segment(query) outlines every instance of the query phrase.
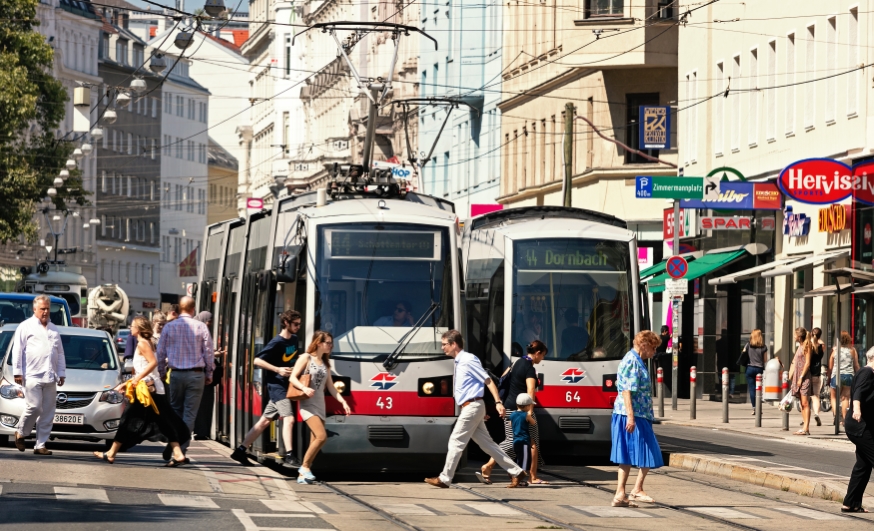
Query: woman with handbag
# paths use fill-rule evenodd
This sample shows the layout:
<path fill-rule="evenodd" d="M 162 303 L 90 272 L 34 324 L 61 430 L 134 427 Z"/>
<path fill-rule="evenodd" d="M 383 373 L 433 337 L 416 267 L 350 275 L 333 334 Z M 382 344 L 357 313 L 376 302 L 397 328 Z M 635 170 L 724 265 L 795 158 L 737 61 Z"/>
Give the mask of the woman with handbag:
<path fill-rule="evenodd" d="M 856 447 L 856 463 L 852 471 L 846 495 L 843 502 L 841 512 L 869 512 L 860 505 L 874 465 L 874 347 L 866 353 L 867 365 L 858 370 L 854 377 L 851 389 L 851 401 L 846 415 L 845 424 L 846 435 Z"/>
<path fill-rule="evenodd" d="M 853 346 L 852 336 L 846 331 L 840 331 L 840 345 L 834 348 L 829 359 L 829 373 L 832 410 L 839 418 L 842 425 L 844 423 L 844 419 L 840 412 L 845 412 L 849 406 L 850 390 L 853 376 L 859 369 L 858 355 L 856 350 Z M 840 410 L 837 409 L 837 386 L 835 366 L 837 364 L 839 369 L 841 390 L 840 395 Z"/>
<path fill-rule="evenodd" d="M 763 374 L 765 365 L 768 360 L 768 350 L 764 343 L 763 335 L 760 329 L 754 329 L 751 333 L 750 340 L 744 348 L 737 363 L 740 366 L 746 365 L 746 370 L 745 374 L 753 413 L 755 415 L 755 383 L 757 375 Z"/>
<path fill-rule="evenodd" d="M 791 394 L 800 400 L 802 408 L 803 427 L 793 435 L 810 435 L 809 429 L 810 417 L 810 400 L 812 388 L 810 372 L 811 357 L 815 347 L 811 336 L 804 327 L 800 327 L 795 330 L 795 339 L 799 344 L 792 363 L 791 386 Z"/>
<path fill-rule="evenodd" d="M 824 342 L 821 340 L 822 330 L 817 327 L 811 330 L 811 338 L 814 348 L 811 354 L 810 377 L 811 375 L 811 409 L 817 426 L 821 426 L 821 420 L 819 416 L 821 402 L 820 397 L 822 390 L 822 379 L 821 375 L 822 369 L 822 362 L 824 355 Z"/>
<path fill-rule="evenodd" d="M 160 433 L 166 437 L 172 450 L 172 457 L 166 466 L 175 467 L 189 463 L 180 446 L 190 440 L 190 432 L 187 426 L 171 407 L 157 369 L 157 360 L 152 342 L 152 324 L 143 317 L 136 317 L 131 324 L 131 334 L 138 340 L 133 362 L 135 373 L 133 377 L 115 388 L 118 392 L 127 392 L 128 397 L 132 397 L 130 405 L 124 411 L 111 448 L 105 452 L 92 452 L 95 456 L 112 464 L 119 451 L 128 449 Z"/>
<path fill-rule="evenodd" d="M 311 431 L 311 441 L 299 470 L 298 484 L 311 484 L 316 478 L 310 469 L 315 458 L 327 439 L 325 427 L 326 412 L 324 390 L 327 389 L 336 400 L 340 402 L 347 416 L 352 413 L 350 407 L 334 385 L 331 373 L 330 356 L 333 346 L 333 337 L 329 332 L 316 331 L 306 353 L 299 357 L 289 378 L 288 399 L 300 401 L 300 415 Z"/>

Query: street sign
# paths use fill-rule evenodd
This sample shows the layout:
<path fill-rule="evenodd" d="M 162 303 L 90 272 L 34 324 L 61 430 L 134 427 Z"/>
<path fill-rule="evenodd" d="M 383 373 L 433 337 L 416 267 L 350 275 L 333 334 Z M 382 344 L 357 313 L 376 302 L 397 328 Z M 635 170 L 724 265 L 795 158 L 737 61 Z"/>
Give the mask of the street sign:
<path fill-rule="evenodd" d="M 703 195 L 703 177 L 672 177 L 650 176 L 636 176 L 635 198 L 687 199 L 702 199 Z"/>
<path fill-rule="evenodd" d="M 681 256 L 672 256 L 667 260 L 666 267 L 667 272 L 672 279 L 680 279 L 684 277 L 688 271 L 688 262 Z"/>
<path fill-rule="evenodd" d="M 688 280 L 683 278 L 679 279 L 665 279 L 665 292 L 668 297 L 682 296 L 688 293 Z"/>
<path fill-rule="evenodd" d="M 720 185 L 720 177 L 716 175 L 712 176 L 708 176 L 703 178 L 704 185 L 703 198 L 704 201 L 715 201 L 719 200 L 721 190 Z"/>
<path fill-rule="evenodd" d="M 264 203 L 262 199 L 258 198 L 247 198 L 247 209 L 261 209 L 264 207 Z"/>

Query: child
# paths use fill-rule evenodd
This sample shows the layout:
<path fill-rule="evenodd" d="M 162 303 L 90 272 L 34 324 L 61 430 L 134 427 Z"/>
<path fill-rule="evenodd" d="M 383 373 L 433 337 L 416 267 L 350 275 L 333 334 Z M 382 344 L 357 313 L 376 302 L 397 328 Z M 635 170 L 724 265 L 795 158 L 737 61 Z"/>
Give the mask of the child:
<path fill-rule="evenodd" d="M 528 470 L 531 453 L 531 444 L 529 430 L 529 425 L 535 425 L 536 421 L 533 412 L 534 406 L 532 397 L 526 393 L 519 393 L 516 398 L 517 411 L 512 412 L 510 415 L 513 433 L 513 447 L 515 454 L 517 465 L 524 470 Z M 520 482 L 520 486 L 527 486 L 527 482 Z"/>

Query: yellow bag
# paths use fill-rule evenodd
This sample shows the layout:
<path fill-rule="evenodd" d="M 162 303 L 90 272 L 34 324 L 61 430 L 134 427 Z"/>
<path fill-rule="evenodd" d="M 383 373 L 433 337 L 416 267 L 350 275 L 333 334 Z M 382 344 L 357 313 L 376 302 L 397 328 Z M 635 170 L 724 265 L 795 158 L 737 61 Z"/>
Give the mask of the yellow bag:
<path fill-rule="evenodd" d="M 125 395 L 130 402 L 139 401 L 143 406 L 147 407 L 151 406 L 156 414 L 160 414 L 154 401 L 153 401 L 146 382 L 140 379 L 135 388 L 130 380 L 126 383 L 127 388 L 126 389 Z"/>

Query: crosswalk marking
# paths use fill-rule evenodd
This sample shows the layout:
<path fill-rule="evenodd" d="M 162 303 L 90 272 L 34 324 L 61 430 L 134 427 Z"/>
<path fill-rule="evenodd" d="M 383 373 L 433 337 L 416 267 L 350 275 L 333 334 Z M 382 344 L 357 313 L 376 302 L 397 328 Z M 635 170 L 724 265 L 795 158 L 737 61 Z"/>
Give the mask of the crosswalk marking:
<path fill-rule="evenodd" d="M 632 509 L 620 507 L 596 506 L 569 506 L 574 509 L 592 516 L 606 518 L 650 518 L 653 516 L 643 512 Z"/>
<path fill-rule="evenodd" d="M 268 500 L 260 500 L 263 504 L 273 511 L 282 512 L 307 513 L 314 513 L 325 514 L 326 512 L 312 502 L 301 502 L 288 500 L 274 499 L 270 499 Z"/>
<path fill-rule="evenodd" d="M 164 505 L 169 506 L 173 506 L 195 508 L 200 508 L 219 509 L 218 505 L 210 498 L 202 496 L 190 495 L 164 494 L 158 494 L 158 496 Z"/>
<path fill-rule="evenodd" d="M 54 487 L 57 500 L 72 501 L 87 501 L 94 502 L 109 503 L 108 497 L 104 489 L 77 488 L 71 487 Z"/>
<path fill-rule="evenodd" d="M 725 507 L 687 507 L 689 510 L 716 517 L 730 519 L 762 519 L 763 517 L 756 515 Z"/>
<path fill-rule="evenodd" d="M 385 510 L 391 513 L 399 515 L 413 515 L 436 516 L 437 514 L 426 507 L 418 504 L 388 504 L 381 507 Z"/>
<path fill-rule="evenodd" d="M 302 514 L 295 514 L 257 513 L 246 513 L 246 511 L 241 509 L 233 509 L 232 512 L 244 527 L 245 531 L 336 531 L 332 528 L 298 528 L 276 527 L 260 527 L 255 524 L 253 518 L 316 518 L 312 515 Z"/>
<path fill-rule="evenodd" d="M 519 516 L 524 513 L 497 503 L 468 503 L 463 505 L 476 511 L 491 516 Z"/>
<path fill-rule="evenodd" d="M 837 514 L 832 514 L 820 511 L 798 507 L 770 507 L 771 509 L 799 517 L 817 520 L 841 520 L 844 518 Z"/>

